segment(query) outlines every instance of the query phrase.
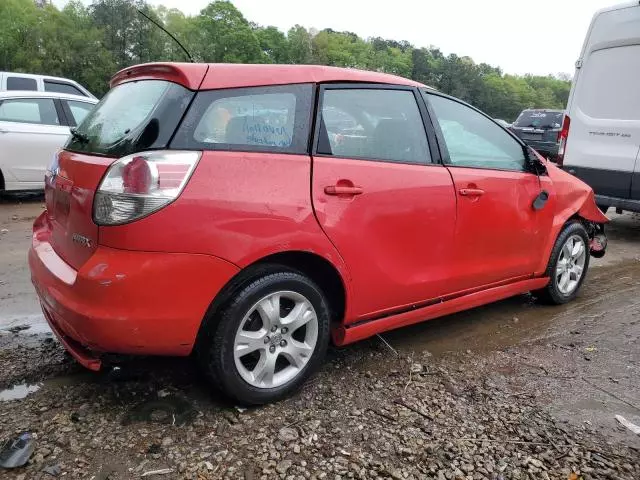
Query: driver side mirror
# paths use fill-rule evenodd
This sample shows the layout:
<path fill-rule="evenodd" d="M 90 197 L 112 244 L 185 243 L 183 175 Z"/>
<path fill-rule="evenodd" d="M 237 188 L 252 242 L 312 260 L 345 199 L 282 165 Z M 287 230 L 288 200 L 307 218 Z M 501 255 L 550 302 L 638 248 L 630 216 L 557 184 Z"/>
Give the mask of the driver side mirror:
<path fill-rule="evenodd" d="M 544 161 L 534 149 L 529 146 L 525 147 L 525 157 L 528 165 L 531 171 L 537 175 L 542 175 L 547 173 L 546 165 Z"/>

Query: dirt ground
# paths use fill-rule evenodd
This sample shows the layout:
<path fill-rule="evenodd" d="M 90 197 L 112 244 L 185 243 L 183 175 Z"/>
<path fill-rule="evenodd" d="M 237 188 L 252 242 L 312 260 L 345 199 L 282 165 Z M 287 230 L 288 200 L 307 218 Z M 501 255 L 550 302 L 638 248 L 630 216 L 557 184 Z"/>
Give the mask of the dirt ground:
<path fill-rule="evenodd" d="M 640 437 L 618 424 L 615 414 L 640 425 L 640 216 L 611 214 L 608 256 L 593 263 L 578 301 L 562 307 L 540 306 L 528 294 L 383 335 L 390 348 L 377 337 L 343 349 L 332 349 L 323 370 L 309 381 L 298 395 L 274 405 L 246 410 L 228 403 L 200 378 L 190 359 L 140 359 L 95 375 L 84 370 L 68 357 L 47 329 L 31 285 L 26 259 L 31 223 L 43 209 L 41 197 L 13 197 L 0 199 L 0 443 L 26 430 L 36 435 L 36 450 L 26 468 L 0 471 L 0 478 L 17 479 L 81 478 L 94 480 L 148 478 L 169 479 L 257 478 L 536 479 L 640 479 Z"/>

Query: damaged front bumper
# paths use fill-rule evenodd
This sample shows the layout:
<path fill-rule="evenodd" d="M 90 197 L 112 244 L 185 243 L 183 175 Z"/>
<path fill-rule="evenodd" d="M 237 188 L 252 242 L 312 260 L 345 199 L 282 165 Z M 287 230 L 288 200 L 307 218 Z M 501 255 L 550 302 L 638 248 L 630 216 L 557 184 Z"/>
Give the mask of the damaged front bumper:
<path fill-rule="evenodd" d="M 601 258 L 605 255 L 608 242 L 608 240 L 604 230 L 604 224 L 592 222 L 586 222 L 585 221 L 589 238 L 589 247 L 591 256 L 597 258 Z"/>

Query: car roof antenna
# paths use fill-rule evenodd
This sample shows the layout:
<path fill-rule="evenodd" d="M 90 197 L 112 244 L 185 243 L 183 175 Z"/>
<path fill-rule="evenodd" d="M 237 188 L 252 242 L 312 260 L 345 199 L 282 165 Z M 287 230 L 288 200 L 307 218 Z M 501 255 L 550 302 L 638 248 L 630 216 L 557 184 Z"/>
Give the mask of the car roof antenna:
<path fill-rule="evenodd" d="M 188 58 L 191 63 L 195 63 L 192 57 L 188 51 L 177 39 L 177 38 L 173 35 L 161 25 L 150 17 L 141 11 L 140 9 L 136 8 L 137 12 L 144 17 L 163 31 L 173 39 L 184 52 Z"/>

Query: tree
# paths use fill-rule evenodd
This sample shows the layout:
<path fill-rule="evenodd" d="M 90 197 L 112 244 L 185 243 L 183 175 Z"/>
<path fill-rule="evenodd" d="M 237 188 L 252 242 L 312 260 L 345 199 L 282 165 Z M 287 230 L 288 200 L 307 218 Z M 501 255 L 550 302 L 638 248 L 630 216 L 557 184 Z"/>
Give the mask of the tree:
<path fill-rule="evenodd" d="M 48 74 L 72 78 L 100 96 L 107 90 L 110 77 L 118 70 L 137 63 L 153 61 L 187 61 L 186 55 L 173 39 L 135 10 L 140 10 L 161 24 L 181 42 L 197 61 L 220 62 L 318 64 L 368 69 L 408 77 L 469 102 L 495 117 L 513 120 L 522 109 L 531 107 L 565 108 L 571 87 L 569 74 L 559 74 L 555 76 L 507 75 L 499 68 L 453 54 L 446 56 L 436 47 L 415 47 L 408 42 L 376 37 L 365 39 L 350 31 L 318 30 L 296 25 L 285 34 L 274 27 L 250 23 L 229 0 L 213 0 L 197 15 L 189 16 L 177 9 L 150 6 L 146 0 L 95 0 L 87 7 L 79 0 L 72 1 L 61 11 L 49 2 L 30 0 L 0 0 L 0 70 Z"/>
<path fill-rule="evenodd" d="M 231 2 L 225 0 L 213 2 L 203 9 L 196 19 L 198 42 L 194 47 L 198 53 L 199 58 L 206 62 L 251 63 L 261 61 L 261 49 L 256 35 L 243 15 L 235 8 Z"/>
<path fill-rule="evenodd" d="M 295 64 L 309 64 L 312 60 L 312 51 L 311 36 L 305 28 L 299 25 L 296 25 L 289 30 L 287 35 L 289 47 L 289 60 Z"/>
<path fill-rule="evenodd" d="M 103 31 L 105 47 L 112 55 L 119 70 L 132 64 L 148 62 L 154 59 L 162 58 L 165 48 L 166 34 L 159 29 L 148 20 L 138 13 L 137 8 L 156 20 L 158 20 L 157 16 L 151 7 L 142 0 L 95 0 L 89 8 L 90 14 L 94 25 Z"/>
<path fill-rule="evenodd" d="M 272 63 L 289 63 L 289 49 L 288 40 L 286 36 L 274 26 L 263 27 L 255 25 L 253 28 L 259 44 L 267 62 Z"/>
<path fill-rule="evenodd" d="M 111 53 L 103 47 L 103 34 L 92 22 L 88 10 L 77 0 L 68 4 L 61 12 L 51 7 L 44 7 L 47 11 L 47 20 L 39 30 L 41 36 L 41 53 L 40 72 L 73 79 L 82 84 L 95 94 L 102 95 L 108 88 L 108 79 L 117 68 Z"/>

